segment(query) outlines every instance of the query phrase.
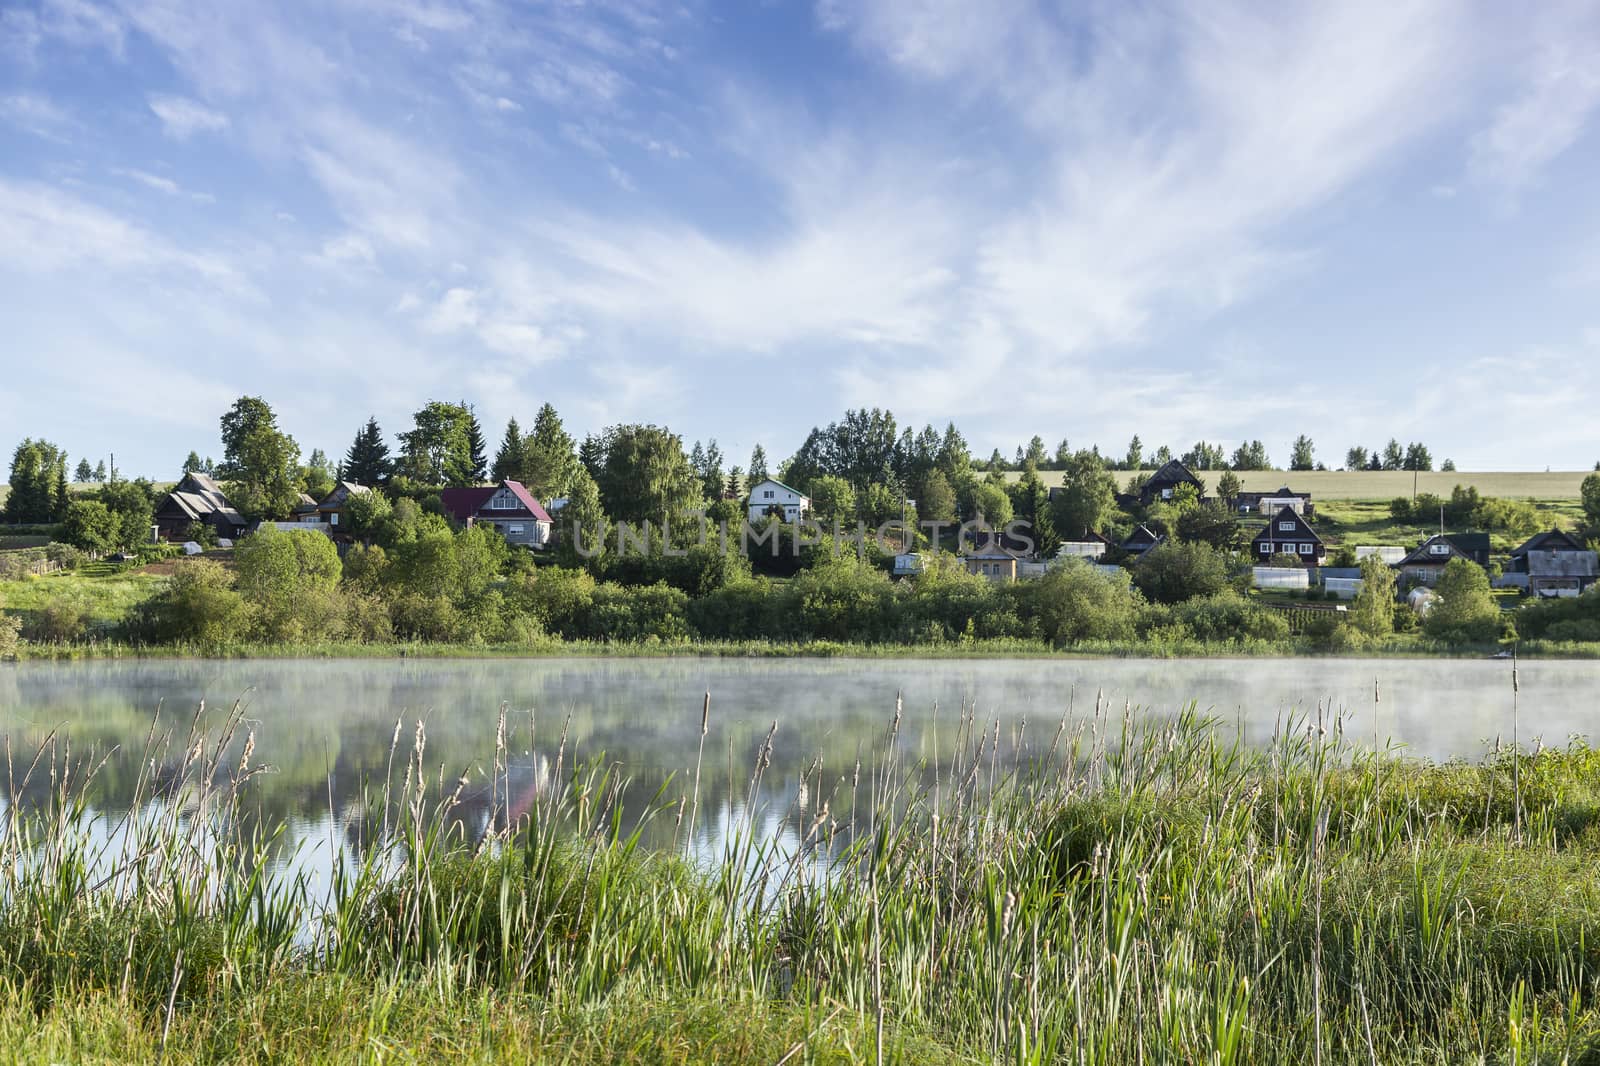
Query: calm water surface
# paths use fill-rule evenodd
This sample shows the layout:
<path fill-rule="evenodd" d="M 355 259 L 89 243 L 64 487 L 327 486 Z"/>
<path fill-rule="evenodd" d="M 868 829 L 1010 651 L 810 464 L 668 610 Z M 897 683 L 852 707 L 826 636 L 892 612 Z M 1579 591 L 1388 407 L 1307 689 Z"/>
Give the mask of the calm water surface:
<path fill-rule="evenodd" d="M 117 814 L 129 804 L 141 752 L 152 726 L 176 734 L 179 749 L 201 700 L 213 727 L 240 701 L 256 742 L 253 762 L 270 765 L 251 797 L 263 816 L 289 824 L 291 837 L 311 846 L 350 838 L 364 803 L 383 787 L 397 720 L 403 737 L 394 764 L 404 765 L 419 720 L 426 734 L 425 765 L 448 781 L 468 774 L 464 809 L 482 825 L 491 806 L 489 780 L 498 716 L 506 708 L 511 766 L 502 801 L 521 811 L 548 785 L 556 762 L 604 761 L 631 779 L 631 812 L 642 811 L 657 787 L 671 803 L 689 791 L 699 748 L 702 700 L 712 693 L 702 772 L 700 825 L 691 849 L 712 852 L 744 816 L 752 764 L 774 721 L 773 759 L 753 806 L 765 830 L 781 838 L 805 777 L 808 794 L 827 793 L 882 751 L 899 696 L 905 711 L 895 747 L 911 763 L 948 757 L 963 713 L 999 726 L 1007 749 L 1047 748 L 1063 716 L 1091 717 L 1097 700 L 1120 716 L 1126 705 L 1139 717 L 1167 717 L 1192 701 L 1262 744 L 1285 712 L 1315 712 L 1319 703 L 1349 715 L 1348 735 L 1367 744 L 1375 734 L 1429 759 L 1476 758 L 1511 729 L 1511 663 L 1503 661 L 1241 660 L 740 660 L 583 658 L 566 660 L 191 661 L 36 663 L 0 666 L 0 727 L 15 763 L 24 763 L 52 730 L 71 741 L 75 755 L 111 753 L 93 788 L 96 808 Z M 1522 739 L 1563 744 L 1572 734 L 1597 734 L 1600 663 L 1540 660 L 1519 666 Z M 646 839 L 661 847 L 672 841 L 671 816 L 657 820 Z"/>

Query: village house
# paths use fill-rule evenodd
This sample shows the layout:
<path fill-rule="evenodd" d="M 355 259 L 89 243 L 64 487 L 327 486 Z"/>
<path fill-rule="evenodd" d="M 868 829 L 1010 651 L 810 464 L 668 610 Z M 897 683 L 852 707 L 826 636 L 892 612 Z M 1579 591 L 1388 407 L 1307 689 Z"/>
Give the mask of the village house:
<path fill-rule="evenodd" d="M 1310 492 L 1296 492 L 1285 486 L 1277 490 L 1268 492 L 1240 492 L 1234 498 L 1234 505 L 1239 513 L 1275 514 L 1284 507 L 1289 507 L 1297 514 L 1309 517 L 1315 514 Z"/>
<path fill-rule="evenodd" d="M 1263 561 L 1279 555 L 1297 556 L 1303 566 L 1319 566 L 1326 557 L 1326 548 L 1322 540 L 1301 514 L 1288 505 L 1281 506 L 1268 524 L 1252 541 L 1252 554 L 1255 559 Z"/>
<path fill-rule="evenodd" d="M 1164 541 L 1165 537 L 1157 534 L 1141 523 L 1118 546 L 1121 551 L 1131 557 L 1139 558 Z"/>
<path fill-rule="evenodd" d="M 189 472 L 164 498 L 154 513 L 156 539 L 187 541 L 189 528 L 197 523 L 209 526 L 215 530 L 219 538 L 232 539 L 242 535 L 248 523 L 229 503 L 218 484 L 210 477 L 201 473 Z"/>
<path fill-rule="evenodd" d="M 1101 534 L 1086 530 L 1076 538 L 1062 542 L 1056 554 L 1058 559 L 1079 558 L 1092 561 L 1103 557 L 1110 546 L 1110 541 Z"/>
<path fill-rule="evenodd" d="M 1534 536 L 1513 551 L 1499 586 L 1519 588 L 1530 595 L 1549 598 L 1578 596 L 1600 578 L 1600 559 L 1573 536 L 1561 530 L 1551 530 Z"/>
<path fill-rule="evenodd" d="M 809 497 L 782 482 L 768 478 L 750 487 L 748 501 L 748 520 L 753 525 L 760 525 L 770 516 L 777 516 L 781 521 L 793 523 L 811 512 L 811 501 Z"/>
<path fill-rule="evenodd" d="M 330 526 L 336 532 L 348 526 L 348 520 L 345 516 L 347 503 L 354 496 L 366 495 L 372 491 L 370 487 L 341 480 L 317 505 L 317 512 L 320 521 Z"/>
<path fill-rule="evenodd" d="M 497 485 L 449 488 L 442 490 L 440 498 L 447 513 L 459 523 L 469 526 L 481 523 L 492 525 L 511 545 L 539 549 L 548 545 L 551 538 L 552 522 L 547 512 L 520 482 L 508 480 Z"/>
<path fill-rule="evenodd" d="M 1431 537 L 1395 565 L 1402 583 L 1432 588 L 1450 561 L 1459 557 L 1486 567 L 1488 559 L 1488 534 L 1461 534 L 1455 535 L 1439 534 Z"/>
<path fill-rule="evenodd" d="M 1140 485 L 1136 499 L 1141 506 L 1147 506 L 1157 502 L 1170 502 L 1183 484 L 1193 486 L 1199 498 L 1204 499 L 1205 487 L 1203 481 L 1178 460 L 1171 460 L 1158 469 Z"/>
<path fill-rule="evenodd" d="M 1021 566 L 1026 558 L 1025 553 L 1004 545 L 998 537 L 990 537 L 961 556 L 961 561 L 969 573 L 987 578 L 991 581 L 1001 583 L 1015 581 L 1020 575 Z"/>

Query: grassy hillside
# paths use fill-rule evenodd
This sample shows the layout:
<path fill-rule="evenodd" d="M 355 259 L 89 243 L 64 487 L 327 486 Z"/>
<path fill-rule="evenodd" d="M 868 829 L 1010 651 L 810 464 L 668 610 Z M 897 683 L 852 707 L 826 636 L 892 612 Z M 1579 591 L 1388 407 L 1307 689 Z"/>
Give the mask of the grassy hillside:
<path fill-rule="evenodd" d="M 1566 501 L 1579 499 L 1581 482 L 1591 472 L 1425 472 L 1417 474 L 1402 471 L 1356 472 L 1330 471 L 1291 472 L 1272 469 L 1268 471 L 1244 471 L 1237 474 L 1245 491 L 1271 491 L 1286 484 L 1297 491 L 1311 491 L 1314 500 L 1386 500 L 1413 494 L 1413 477 L 1416 491 L 1448 497 L 1455 484 L 1475 486 L 1482 496 L 1527 498 L 1536 501 Z M 1223 471 L 1199 472 L 1209 489 L 1214 489 Z M 1053 470 L 1040 473 L 1047 485 L 1059 483 L 1061 474 Z M 1133 474 L 1125 471 L 1116 473 L 1119 483 L 1125 486 Z M 1007 479 L 1015 482 L 1021 474 L 1008 472 Z"/>

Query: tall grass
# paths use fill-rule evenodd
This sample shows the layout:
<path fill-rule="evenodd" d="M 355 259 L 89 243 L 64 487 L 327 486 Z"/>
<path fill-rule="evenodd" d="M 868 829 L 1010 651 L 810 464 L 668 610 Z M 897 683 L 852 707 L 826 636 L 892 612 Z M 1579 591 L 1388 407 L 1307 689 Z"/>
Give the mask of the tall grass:
<path fill-rule="evenodd" d="M 628 782 L 602 760 L 573 766 L 565 735 L 549 744 L 555 771 L 528 806 L 514 806 L 504 725 L 485 781 L 431 761 L 423 728 L 396 729 L 390 771 L 343 830 L 331 891 L 315 891 L 272 827 L 251 813 L 254 748 L 237 710 L 209 730 L 199 713 L 185 735 L 147 737 L 139 804 L 115 822 L 94 811 L 95 763 L 56 739 L 12 759 L 0 852 L 0 1042 L 54 1056 L 213 1061 L 236 1057 L 369 1060 L 373 1047 L 501 1061 L 977 1061 L 1001 1063 L 1595 1061 L 1600 1058 L 1600 873 L 1600 753 L 1581 745 L 1532 752 L 1501 748 L 1478 764 L 1427 765 L 1355 748 L 1331 711 L 1281 721 L 1269 744 L 1252 751 L 1193 710 L 1159 722 L 1099 703 L 1086 715 L 1002 729 L 965 708 L 945 731 L 942 753 L 915 760 L 901 738 L 902 707 L 855 766 L 813 766 L 791 781 L 765 781 L 782 727 L 767 732 L 717 855 L 702 864 L 640 847 L 649 818 L 685 819 L 695 781 L 669 781 L 631 822 L 622 815 Z M 487 816 L 464 818 L 463 794 L 476 788 L 491 796 Z M 792 799 L 782 812 L 755 809 L 775 788 Z M 717 727 L 714 701 L 702 708 L 703 736 Z"/>

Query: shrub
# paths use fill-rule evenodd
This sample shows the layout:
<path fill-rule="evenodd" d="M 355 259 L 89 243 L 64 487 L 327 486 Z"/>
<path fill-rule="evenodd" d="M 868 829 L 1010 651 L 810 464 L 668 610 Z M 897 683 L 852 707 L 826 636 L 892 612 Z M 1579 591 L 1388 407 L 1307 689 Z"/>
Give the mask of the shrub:
<path fill-rule="evenodd" d="M 71 599 L 56 597 L 35 613 L 25 628 L 26 634 L 31 640 L 50 643 L 64 643 L 74 641 L 82 637 L 87 627 L 87 617 L 82 607 Z"/>
<path fill-rule="evenodd" d="M 1133 636 L 1143 598 L 1132 588 L 1125 573 L 1105 574 L 1080 560 L 1069 560 L 1048 570 L 1044 576 L 1023 586 L 1017 595 L 1037 634 L 1050 643 L 1060 646 L 1091 640 L 1121 640 Z"/>
<path fill-rule="evenodd" d="M 1163 603 L 1177 603 L 1192 598 L 1216 595 L 1228 587 L 1228 572 L 1225 557 L 1209 545 L 1202 543 L 1182 543 L 1169 540 L 1148 551 L 1135 567 L 1133 582 L 1152 601 Z"/>
<path fill-rule="evenodd" d="M 134 623 L 135 634 L 144 639 L 169 643 L 224 644 L 241 638 L 249 619 L 249 605 L 235 589 L 232 575 L 217 563 L 205 560 L 190 560 L 181 565 L 165 588 L 141 605 L 140 618 Z"/>

